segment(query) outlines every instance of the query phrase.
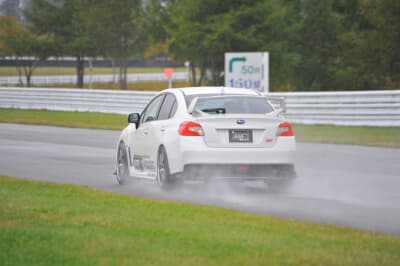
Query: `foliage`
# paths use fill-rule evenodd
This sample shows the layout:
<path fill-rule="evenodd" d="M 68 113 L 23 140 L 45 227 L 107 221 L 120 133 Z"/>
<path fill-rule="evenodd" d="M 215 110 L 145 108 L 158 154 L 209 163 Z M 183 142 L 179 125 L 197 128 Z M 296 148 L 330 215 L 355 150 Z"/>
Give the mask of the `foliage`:
<path fill-rule="evenodd" d="M 365 80 L 365 85 L 370 89 L 377 87 L 384 86 L 390 89 L 399 88 L 400 80 L 400 1 L 384 0 L 366 0 L 364 5 L 366 20 L 370 26 L 369 30 L 361 32 L 361 38 L 360 46 L 364 65 L 363 70 L 362 80 Z"/>
<path fill-rule="evenodd" d="M 212 84 L 219 85 L 223 84 L 224 52 L 253 51 L 269 51 L 271 55 L 272 82 L 276 83 L 290 75 L 291 66 L 299 61 L 299 55 L 294 51 L 288 49 L 290 40 L 287 36 L 293 36 L 298 31 L 292 17 L 292 6 L 283 4 L 279 1 L 225 1 L 221 2 L 207 1 L 184 0 L 177 3 L 170 3 L 169 10 L 171 17 L 171 23 L 167 25 L 168 41 L 172 52 L 177 56 L 183 56 L 189 59 L 192 63 L 211 70 L 212 76 Z"/>
<path fill-rule="evenodd" d="M 116 60 L 119 67 L 119 83 L 121 89 L 126 89 L 127 77 L 127 59 L 132 56 L 139 54 L 143 51 L 146 43 L 146 30 L 142 5 L 141 0 L 116 0 L 112 1 L 106 0 L 102 0 L 96 1 L 96 4 L 91 4 L 92 1 L 86 0 L 86 5 L 91 8 L 85 9 L 81 9 L 81 16 L 84 22 L 86 28 L 87 36 L 96 43 L 99 52 Z"/>
<path fill-rule="evenodd" d="M 318 22 L 314 32 L 325 25 L 325 32 L 329 30 L 332 35 L 325 33 L 325 37 L 326 45 L 315 45 L 313 50 L 309 52 L 311 58 L 316 55 L 320 59 L 326 60 L 313 64 L 315 68 L 307 72 L 315 74 L 315 79 L 303 80 L 299 87 L 314 90 L 325 90 L 332 89 L 336 90 L 373 89 L 396 89 L 400 85 L 399 66 L 400 55 L 399 51 L 400 43 L 400 2 L 388 0 L 377 1 L 373 0 L 360 0 L 342 1 L 336 0 L 329 3 L 325 8 L 326 12 Z M 306 23 L 311 29 L 314 22 Z M 311 40 L 318 41 L 314 35 Z M 307 77 L 307 75 L 299 75 L 299 77 Z"/>
<path fill-rule="evenodd" d="M 400 20 L 400 2 L 388 0 L 315 0 L 293 1 L 287 0 L 237 1 L 181 0 L 179 1 L 169 1 L 165 9 L 170 19 L 164 19 L 167 34 L 165 37 L 174 56 L 188 59 L 193 63 L 211 71 L 213 85 L 221 84 L 223 79 L 223 53 L 228 52 L 251 51 L 270 51 L 271 88 L 282 90 L 288 87 L 301 90 L 395 89 L 400 83 L 399 74 Z"/>
<path fill-rule="evenodd" d="M 161 57 L 167 57 L 168 55 L 168 46 L 166 43 L 160 42 L 159 43 L 155 43 L 151 45 L 148 47 L 144 56 L 144 58 L 148 58 L 160 56 Z"/>
<path fill-rule="evenodd" d="M 302 24 L 299 32 L 295 41 L 297 46 L 295 48 L 302 58 L 294 68 L 296 74 L 293 78 L 295 83 L 300 87 L 306 90 L 314 90 L 331 89 L 330 84 L 332 79 L 332 75 L 335 71 L 337 57 L 339 52 L 337 39 L 339 34 L 340 29 L 337 17 L 335 13 L 332 9 L 333 0 L 327 0 L 323 1 L 315 0 L 305 0 L 302 4 L 301 11 L 303 15 L 301 16 Z"/>
<path fill-rule="evenodd" d="M 22 24 L 17 22 L 15 17 L 0 16 L 0 55 L 13 57 L 17 64 L 17 70 L 22 84 L 21 76 L 23 72 L 26 77 L 26 84 L 29 88 L 32 74 L 39 62 L 44 60 L 51 55 L 53 51 L 52 47 L 53 43 L 50 35 L 44 34 L 39 34 L 31 30 L 31 27 L 27 27 Z M 23 57 L 29 57 L 32 59 L 28 60 L 24 59 Z"/>
<path fill-rule="evenodd" d="M 32 0 L 29 6 L 29 8 L 25 9 L 25 14 L 29 22 L 32 23 L 34 29 L 38 32 L 50 34 L 53 36 L 56 49 L 55 55 L 62 56 L 74 56 L 77 60 L 77 87 L 83 87 L 84 65 L 84 60 L 85 56 L 94 56 L 97 52 L 92 40 L 91 41 L 86 33 L 85 34 L 83 20 L 81 14 L 81 10 L 87 10 L 88 6 L 84 0 L 70 0 L 66 1 L 62 0 L 55 0 L 51 1 L 43 0 Z"/>
<path fill-rule="evenodd" d="M 270 52 L 270 87 L 274 90 L 297 90 L 304 91 L 327 90 L 398 89 L 400 85 L 400 1 L 384 0 L 266 0 L 259 1 L 241 0 L 226 0 L 222 1 L 206 0 L 114 0 L 110 1 L 104 0 L 33 0 L 24 13 L 37 33 L 52 35 L 57 49 L 53 56 L 75 56 L 77 60 L 78 87 L 83 87 L 84 57 L 104 56 L 112 59 L 120 66 L 120 88 L 126 88 L 126 58 L 139 55 L 153 56 L 170 54 L 178 62 L 191 61 L 192 85 L 201 85 L 206 79 L 206 73 L 210 73 L 210 84 L 221 85 L 224 79 L 224 52 L 265 51 Z M 200 69 L 199 80 L 196 70 Z"/>
<path fill-rule="evenodd" d="M 91 57 L 101 56 L 110 57 L 119 66 L 120 88 L 126 90 L 127 72 L 127 59 L 142 52 L 145 41 L 145 23 L 141 0 L 115 0 L 111 1 L 105 0 L 94 1 L 90 0 L 68 0 L 70 1 L 58 0 L 51 1 L 43 0 L 32 0 L 30 7 L 24 11 L 28 19 L 33 25 L 37 31 L 49 33 L 54 35 L 54 39 L 57 46 L 57 54 L 61 56 L 74 56 L 77 60 L 77 87 L 82 88 L 83 84 L 85 57 Z"/>

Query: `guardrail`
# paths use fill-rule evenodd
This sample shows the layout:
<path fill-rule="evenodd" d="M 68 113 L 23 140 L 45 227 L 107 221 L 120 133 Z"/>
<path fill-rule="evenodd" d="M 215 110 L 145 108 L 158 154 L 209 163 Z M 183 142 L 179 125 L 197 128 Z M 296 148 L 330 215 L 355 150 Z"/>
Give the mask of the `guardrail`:
<path fill-rule="evenodd" d="M 271 93 L 275 96 L 284 97 L 286 105 L 286 117 L 291 121 L 295 123 L 306 124 L 327 124 L 340 125 L 363 126 L 400 126 L 400 90 L 394 91 L 365 91 L 343 92 L 307 92 L 285 93 Z"/>
<path fill-rule="evenodd" d="M 31 77 L 31 83 L 35 85 L 41 85 L 68 84 L 76 84 L 77 79 L 76 75 L 66 75 L 44 76 L 38 76 L 36 75 Z M 164 76 L 164 73 L 135 73 L 131 74 L 127 74 L 127 82 L 148 81 L 168 81 L 168 78 Z M 107 83 L 113 81 L 113 75 L 109 74 L 99 75 L 92 75 L 86 74 L 84 77 L 84 83 L 89 83 L 91 78 L 92 83 Z M 22 81 L 24 85 L 26 81 L 25 75 L 20 78 L 17 76 L 12 76 L 10 77 L 0 77 L 0 84 L 9 86 L 10 85 L 19 85 Z M 189 77 L 187 72 L 175 72 L 173 75 L 173 80 L 187 80 Z M 116 75 L 115 79 L 118 80 L 118 75 Z"/>
<path fill-rule="evenodd" d="M 347 92 L 307 92 L 285 93 L 270 93 L 269 96 L 284 97 L 286 104 L 286 116 L 290 122 L 302 124 L 326 124 L 360 126 L 400 126 L 400 90 L 395 91 L 369 91 Z M 133 112 L 140 112 L 157 92 L 121 91 L 74 89 L 30 88 L 0 87 L 0 108 L 37 109 L 72 111 L 83 111 L 126 114 Z"/>
<path fill-rule="evenodd" d="M 31 88 L 0 87 L 0 108 L 32 109 L 41 109 L 65 111 L 84 111 L 93 112 L 112 113 L 127 114 L 131 112 L 141 112 L 146 105 L 156 92 L 121 91 L 103 90 L 75 89 Z"/>

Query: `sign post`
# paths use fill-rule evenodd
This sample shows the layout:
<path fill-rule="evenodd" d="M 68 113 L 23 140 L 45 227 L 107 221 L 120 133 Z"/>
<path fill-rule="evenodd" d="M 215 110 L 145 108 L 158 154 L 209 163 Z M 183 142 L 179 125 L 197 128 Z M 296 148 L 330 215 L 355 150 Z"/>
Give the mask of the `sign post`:
<path fill-rule="evenodd" d="M 172 88 L 172 78 L 174 70 L 173 68 L 166 68 L 165 67 L 164 72 L 165 77 L 167 77 L 169 81 L 169 88 Z"/>
<path fill-rule="evenodd" d="M 225 86 L 228 87 L 255 89 L 267 93 L 269 92 L 269 52 L 239 52 L 237 53 L 225 53 Z"/>
<path fill-rule="evenodd" d="M 191 81 L 190 80 L 190 74 L 189 69 L 190 65 L 190 61 L 185 61 L 184 66 L 186 67 L 187 75 L 187 82 Z"/>

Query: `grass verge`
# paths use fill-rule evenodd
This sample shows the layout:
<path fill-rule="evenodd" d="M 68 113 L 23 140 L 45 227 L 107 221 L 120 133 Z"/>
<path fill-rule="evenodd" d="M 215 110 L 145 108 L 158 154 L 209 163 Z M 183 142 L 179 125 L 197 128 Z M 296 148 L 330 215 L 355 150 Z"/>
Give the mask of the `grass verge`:
<path fill-rule="evenodd" d="M 182 265 L 377 265 L 397 265 L 400 260 L 400 238 L 346 228 L 315 224 L 256 215 L 213 207 L 153 200 L 123 195 L 82 187 L 16 179 L 0 176 L 0 259 L 3 265 Z"/>
<path fill-rule="evenodd" d="M 361 145 L 400 148 L 400 128 L 396 127 L 391 128 L 373 127 L 328 126 L 324 125 L 293 125 L 297 141 L 345 144 Z M 122 130 L 127 124 L 126 116 L 122 115 L 85 112 L 66 112 L 39 110 L 0 109 L 0 122 L 7 123 L 17 123 L 75 127 L 105 129 Z"/>
<path fill-rule="evenodd" d="M 76 67 L 37 67 L 32 75 L 43 75 L 47 76 L 58 75 L 76 75 Z M 135 73 L 164 73 L 164 68 L 154 68 L 148 67 L 150 68 L 128 68 L 128 74 Z M 16 67 L 0 67 L 0 76 L 18 76 L 18 73 Z M 112 68 L 102 68 L 98 67 L 93 69 L 92 74 L 96 75 L 99 74 L 112 74 Z M 173 68 L 175 72 L 186 72 L 186 68 L 182 67 L 177 68 Z M 85 74 L 88 75 L 89 73 L 89 69 L 87 66 L 85 69 Z M 118 69 L 115 70 L 118 71 Z"/>
<path fill-rule="evenodd" d="M 125 115 L 96 113 L 88 112 L 66 112 L 58 111 L 36 110 L 6 109 L 0 108 L 0 122 L 7 123 L 14 123 L 31 124 L 42 125 L 59 126 L 79 128 L 109 129 L 114 130 L 121 130 L 128 124 L 127 119 Z"/>
<path fill-rule="evenodd" d="M 328 143 L 357 145 L 376 146 L 396 148 L 400 148 L 400 127 L 373 127 L 351 126 L 342 126 L 320 125 L 299 125 L 293 125 L 294 132 L 298 141 Z"/>

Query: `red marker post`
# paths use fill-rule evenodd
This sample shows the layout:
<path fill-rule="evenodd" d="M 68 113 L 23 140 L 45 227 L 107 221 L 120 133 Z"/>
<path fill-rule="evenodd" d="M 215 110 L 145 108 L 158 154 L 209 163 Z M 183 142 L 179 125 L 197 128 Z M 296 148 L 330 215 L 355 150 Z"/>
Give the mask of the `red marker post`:
<path fill-rule="evenodd" d="M 165 68 L 164 70 L 165 78 L 166 76 L 169 80 L 169 88 L 172 88 L 172 78 L 174 70 L 173 68 Z"/>

